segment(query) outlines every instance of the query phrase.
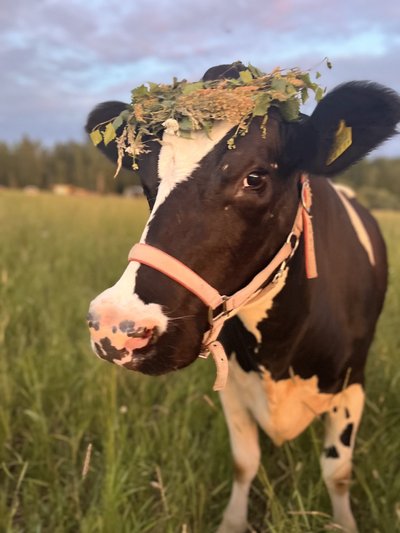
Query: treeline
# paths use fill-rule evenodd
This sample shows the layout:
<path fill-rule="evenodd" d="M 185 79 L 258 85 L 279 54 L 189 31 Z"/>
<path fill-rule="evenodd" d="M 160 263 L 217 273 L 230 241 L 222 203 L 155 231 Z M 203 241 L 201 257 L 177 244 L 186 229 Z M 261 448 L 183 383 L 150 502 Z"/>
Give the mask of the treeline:
<path fill-rule="evenodd" d="M 393 209 L 400 210 L 400 158 L 393 159 L 385 158 L 379 158 L 371 160 L 367 159 L 360 162 L 352 167 L 340 176 L 340 181 L 349 185 L 357 192 L 357 198 L 369 208 Z"/>
<path fill-rule="evenodd" d="M 90 142 L 86 143 L 69 142 L 57 144 L 51 148 L 44 147 L 38 142 L 25 138 L 18 143 L 12 146 L 0 141 L 0 186 L 6 187 L 21 188 L 32 186 L 42 189 L 50 189 L 57 184 L 65 184 L 94 191 L 101 193 L 122 193 L 125 188 L 139 183 L 138 176 L 133 173 L 122 170 L 116 179 L 112 178 L 116 170 L 116 165 L 106 159 Z"/>
<path fill-rule="evenodd" d="M 140 183 L 136 174 L 123 170 L 114 180 L 115 164 L 107 160 L 90 142 L 86 143 L 69 142 L 55 145 L 51 148 L 44 147 L 39 143 L 24 137 L 19 143 L 12 145 L 0 142 L 0 186 L 6 187 L 23 188 L 29 186 L 34 186 L 43 189 L 49 189 L 58 184 L 65 184 L 90 190 L 100 193 L 122 193 L 126 188 Z M 361 201 L 370 207 L 375 208 L 400 209 L 400 159 L 381 159 L 365 160 L 351 168 L 338 179 L 355 189 Z"/>

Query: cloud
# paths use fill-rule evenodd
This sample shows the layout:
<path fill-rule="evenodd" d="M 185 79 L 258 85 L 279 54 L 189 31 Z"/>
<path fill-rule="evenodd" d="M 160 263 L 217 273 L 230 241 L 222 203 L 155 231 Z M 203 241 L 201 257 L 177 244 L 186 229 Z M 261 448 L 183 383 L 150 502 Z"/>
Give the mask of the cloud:
<path fill-rule="evenodd" d="M 399 74 L 396 69 L 400 50 L 400 6 L 398 2 L 364 0 L 342 1 L 335 4 L 313 0 L 232 0 L 169 0 L 124 2 L 113 0 L 89 0 L 85 2 L 53 0 L 18 0 L 0 12 L 0 63 L 2 74 L 2 98 L 0 102 L 0 138 L 16 141 L 25 133 L 49 143 L 70 138 L 82 139 L 82 127 L 88 110 L 99 101 L 109 99 L 129 99 L 131 88 L 145 81 L 169 82 L 173 76 L 198 80 L 209 66 L 241 59 L 268 70 L 276 66 L 289 67 L 297 65 L 307 69 L 328 56 L 333 60 L 334 70 L 323 75 L 323 80 L 329 87 L 348 79 L 372 78 L 400 90 Z"/>

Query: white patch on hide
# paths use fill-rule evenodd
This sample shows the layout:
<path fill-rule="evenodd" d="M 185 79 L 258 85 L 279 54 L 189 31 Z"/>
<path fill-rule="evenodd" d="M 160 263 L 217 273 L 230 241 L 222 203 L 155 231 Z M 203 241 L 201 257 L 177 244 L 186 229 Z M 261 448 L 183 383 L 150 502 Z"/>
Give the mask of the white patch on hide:
<path fill-rule="evenodd" d="M 341 393 L 337 394 L 331 404 L 331 408 L 325 418 L 325 431 L 324 450 L 320 459 L 323 477 L 332 502 L 334 522 L 340 525 L 347 532 L 357 533 L 357 527 L 351 509 L 349 494 L 349 490 L 351 482 L 352 458 L 355 439 L 362 414 L 364 403 L 364 392 L 360 384 L 352 384 Z M 343 436 L 344 432 L 348 431 L 350 426 L 350 442 L 344 441 Z M 334 450 L 336 454 L 327 454 L 328 450 Z"/>
<path fill-rule="evenodd" d="M 268 317 L 268 311 L 272 308 L 274 299 L 284 287 L 288 273 L 288 268 L 286 268 L 274 287 L 264 294 L 262 293 L 250 303 L 239 310 L 238 316 L 246 329 L 253 334 L 256 339 L 258 344 L 261 344 L 262 339 L 260 330 L 257 327 L 260 322 Z"/>
<path fill-rule="evenodd" d="M 342 193 L 349 199 L 354 199 L 356 198 L 356 194 L 354 190 L 350 187 L 343 184 L 337 183 L 333 184 L 331 181 L 331 183 L 337 191 Z"/>
<path fill-rule="evenodd" d="M 351 188 L 338 184 L 333 184 L 329 179 L 328 181 L 338 195 L 348 215 L 352 225 L 361 244 L 365 250 L 372 265 L 375 265 L 375 259 L 372 244 L 370 238 L 360 217 L 352 205 L 349 200 L 355 198 L 355 194 Z"/>
<path fill-rule="evenodd" d="M 277 381 L 273 380 L 270 373 L 266 370 L 260 375 L 255 372 L 244 372 L 234 357 L 230 358 L 229 365 L 229 376 L 227 389 L 233 389 L 232 396 L 239 398 L 244 407 L 248 409 L 259 425 L 277 445 L 281 445 L 285 441 L 294 439 L 306 429 L 316 416 L 331 410 L 333 406 L 341 403 L 345 396 L 361 386 L 355 384 L 336 394 L 325 393 L 319 392 L 317 375 L 305 380 L 295 374 L 289 378 Z"/>
<path fill-rule="evenodd" d="M 353 384 L 335 394 L 320 393 L 317 375 L 305 380 L 295 375 L 287 379 L 274 381 L 266 370 L 260 375 L 254 372 L 243 372 L 233 353 L 229 363 L 230 371 L 227 386 L 220 394 L 230 434 L 231 445 L 236 469 L 236 474 L 229 503 L 218 533 L 227 533 L 233 531 L 245 531 L 247 519 L 247 503 L 250 484 L 257 471 L 260 454 L 256 430 L 253 426 L 254 421 L 264 430 L 277 445 L 296 437 L 311 423 L 316 416 L 326 412 L 326 426 L 325 449 L 334 446 L 337 452 L 337 456 L 327 456 L 326 449 L 321 456 L 322 473 L 329 492 L 333 507 L 334 522 L 342 526 L 345 531 L 356 533 L 357 529 L 351 511 L 349 497 L 349 487 L 351 475 L 351 459 L 355 436 L 360 421 L 364 398 L 364 394 L 360 384 Z M 351 441 L 347 446 L 342 434 L 350 423 L 352 427 Z"/>

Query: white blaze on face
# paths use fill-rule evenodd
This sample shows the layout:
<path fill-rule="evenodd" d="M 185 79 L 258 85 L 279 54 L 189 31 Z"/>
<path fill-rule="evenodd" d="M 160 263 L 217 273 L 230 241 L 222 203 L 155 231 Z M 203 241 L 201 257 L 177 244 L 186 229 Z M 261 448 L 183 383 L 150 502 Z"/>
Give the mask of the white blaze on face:
<path fill-rule="evenodd" d="M 160 181 L 156 200 L 147 225 L 142 235 L 140 242 L 145 242 L 149 224 L 153 218 L 158 208 L 166 199 L 175 187 L 180 183 L 188 180 L 199 166 L 200 161 L 209 153 L 228 132 L 235 125 L 226 121 L 216 122 L 209 136 L 204 131 L 200 131 L 192 133 L 192 138 L 188 139 L 166 131 L 163 136 L 162 145 L 159 156 L 158 167 L 158 175 Z"/>
<path fill-rule="evenodd" d="M 191 139 L 184 138 L 172 133 L 165 132 L 162 141 L 162 145 L 159 156 L 158 167 L 158 176 L 160 181 L 155 203 L 146 226 L 143 231 L 140 242 L 145 243 L 150 223 L 160 205 L 164 203 L 166 199 L 175 187 L 180 183 L 188 180 L 198 167 L 200 162 L 216 145 L 228 132 L 235 125 L 225 121 L 215 123 L 209 137 L 204 131 L 194 132 Z M 133 292 L 134 289 L 137 271 L 140 265 L 134 262 L 129 264 L 120 280 L 124 286 L 126 285 L 130 286 Z"/>

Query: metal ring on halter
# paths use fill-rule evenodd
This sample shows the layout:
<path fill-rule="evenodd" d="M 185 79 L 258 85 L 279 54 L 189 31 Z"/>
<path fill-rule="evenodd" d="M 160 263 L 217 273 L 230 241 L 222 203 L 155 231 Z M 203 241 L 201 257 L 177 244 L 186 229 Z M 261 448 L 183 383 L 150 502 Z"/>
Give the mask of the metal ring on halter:
<path fill-rule="evenodd" d="M 274 276 L 271 283 L 274 284 L 276 284 L 281 277 L 282 276 L 287 264 L 287 262 L 285 259 L 280 266 L 279 269 Z"/>
<path fill-rule="evenodd" d="M 292 246 L 292 250 L 288 258 L 288 259 L 292 257 L 297 249 L 299 244 L 300 237 L 295 233 L 292 230 L 288 236 L 286 242 Z M 294 239 L 294 242 L 291 241 Z"/>
<path fill-rule="evenodd" d="M 310 211 L 311 213 L 311 201 L 307 202 L 307 199 L 306 194 L 311 195 L 311 189 L 310 184 L 308 180 L 307 180 L 302 183 L 301 194 L 300 193 L 301 203 L 303 208 L 307 213 L 310 217 L 311 216 Z"/>

